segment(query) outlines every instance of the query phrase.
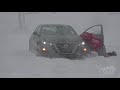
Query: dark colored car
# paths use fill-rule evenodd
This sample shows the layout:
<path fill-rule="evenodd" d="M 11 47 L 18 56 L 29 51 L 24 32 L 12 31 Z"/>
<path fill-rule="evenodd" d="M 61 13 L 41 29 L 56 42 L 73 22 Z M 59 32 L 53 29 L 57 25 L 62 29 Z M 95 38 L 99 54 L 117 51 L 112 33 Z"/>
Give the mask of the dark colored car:
<path fill-rule="evenodd" d="M 87 44 L 85 40 L 82 39 L 84 38 L 80 38 L 80 37 L 71 26 L 67 25 L 57 24 L 42 24 L 44 25 L 39 25 L 33 33 L 31 37 L 30 36 L 29 45 L 29 51 L 34 53 L 38 56 L 43 56 L 53 58 L 57 57 L 64 58 L 78 58 L 82 56 L 84 56 L 91 52 L 91 51 L 88 44 Z"/>

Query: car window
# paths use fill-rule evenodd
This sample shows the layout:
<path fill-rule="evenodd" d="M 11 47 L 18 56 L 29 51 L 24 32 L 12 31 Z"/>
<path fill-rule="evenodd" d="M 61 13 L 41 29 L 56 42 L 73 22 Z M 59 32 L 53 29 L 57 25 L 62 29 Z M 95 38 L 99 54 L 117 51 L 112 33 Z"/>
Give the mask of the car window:
<path fill-rule="evenodd" d="M 100 26 L 97 26 L 93 27 L 87 30 L 86 32 L 87 32 L 98 35 L 101 34 L 102 34 L 101 27 Z"/>
<path fill-rule="evenodd" d="M 44 35 L 77 35 L 73 28 L 68 26 L 64 26 L 54 25 L 56 26 L 52 25 L 54 26 L 51 25 L 49 26 L 43 26 L 40 33 Z"/>
<path fill-rule="evenodd" d="M 43 27 L 41 33 L 47 35 L 52 35 L 56 33 L 57 28 L 55 27 Z"/>

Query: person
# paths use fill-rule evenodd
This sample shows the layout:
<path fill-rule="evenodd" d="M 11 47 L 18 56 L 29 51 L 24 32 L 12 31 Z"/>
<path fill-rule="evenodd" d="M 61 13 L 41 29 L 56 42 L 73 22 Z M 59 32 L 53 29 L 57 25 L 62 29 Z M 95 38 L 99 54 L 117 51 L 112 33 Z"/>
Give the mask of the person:
<path fill-rule="evenodd" d="M 83 38 L 83 40 L 85 40 L 92 51 L 93 51 L 97 52 L 99 56 L 102 56 L 106 57 L 109 55 L 106 53 L 106 49 L 102 39 L 97 37 L 95 34 L 87 32 L 86 32 L 81 35 L 79 36 Z"/>

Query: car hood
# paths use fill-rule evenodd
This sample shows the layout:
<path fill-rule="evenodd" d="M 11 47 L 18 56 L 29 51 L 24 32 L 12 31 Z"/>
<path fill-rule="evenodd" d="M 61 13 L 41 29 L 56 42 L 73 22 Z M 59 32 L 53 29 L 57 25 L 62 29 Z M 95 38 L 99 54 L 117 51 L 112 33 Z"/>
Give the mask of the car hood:
<path fill-rule="evenodd" d="M 80 39 L 80 37 L 76 35 L 77 36 L 52 36 L 46 35 L 48 36 L 42 36 L 41 39 L 43 41 L 49 42 L 54 44 L 59 43 L 71 43 L 78 44 L 83 41 L 81 37 Z"/>

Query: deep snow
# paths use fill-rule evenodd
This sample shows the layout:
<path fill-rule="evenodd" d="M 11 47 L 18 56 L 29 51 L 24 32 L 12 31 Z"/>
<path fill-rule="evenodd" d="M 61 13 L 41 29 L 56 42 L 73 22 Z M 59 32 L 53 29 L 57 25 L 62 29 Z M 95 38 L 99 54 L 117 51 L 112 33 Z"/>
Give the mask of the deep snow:
<path fill-rule="evenodd" d="M 0 15 L 0 77 L 33 77 L 31 78 L 37 77 L 41 77 L 49 78 L 47 77 L 57 78 L 55 77 L 62 78 L 74 78 L 81 77 L 79 78 L 88 77 L 96 78 L 103 77 L 120 77 L 120 71 L 119 73 L 120 67 L 120 46 L 119 37 L 120 30 L 119 32 L 120 26 L 119 24 L 120 20 L 120 16 L 117 15 L 117 17 L 113 15 L 112 16 L 108 14 L 104 13 L 94 13 L 90 12 L 82 13 L 84 12 L 78 13 L 64 13 L 60 12 L 55 14 L 48 13 L 44 13 L 29 15 L 26 18 L 26 27 L 25 31 L 23 31 L 19 30 L 18 25 L 17 18 L 17 13 L 7 12 L 5 13 L 1 12 Z M 83 60 L 71 60 L 62 58 L 58 59 L 59 58 L 53 59 L 45 58 L 41 57 L 37 57 L 33 54 L 28 51 L 29 43 L 29 39 L 36 26 L 40 24 L 44 24 L 45 23 L 52 23 L 67 24 L 72 26 L 76 30 L 78 34 L 82 32 L 90 26 L 95 24 L 99 24 L 101 23 L 104 25 L 105 43 L 108 52 L 109 51 L 115 50 L 118 54 L 118 56 L 114 57 L 110 57 L 106 58 L 98 56 L 97 57 L 87 58 Z"/>

